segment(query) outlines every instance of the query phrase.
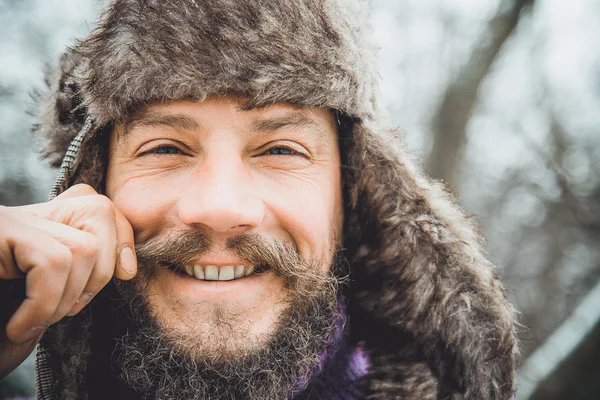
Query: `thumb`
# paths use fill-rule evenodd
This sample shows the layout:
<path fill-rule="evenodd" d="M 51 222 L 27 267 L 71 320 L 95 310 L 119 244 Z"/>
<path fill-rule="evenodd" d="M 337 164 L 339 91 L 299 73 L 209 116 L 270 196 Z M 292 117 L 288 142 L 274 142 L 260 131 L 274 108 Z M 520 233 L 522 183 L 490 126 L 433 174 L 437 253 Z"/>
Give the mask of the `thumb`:
<path fill-rule="evenodd" d="M 120 279 L 124 280 L 128 280 L 134 277 L 137 272 L 137 259 L 135 253 L 134 233 L 130 223 L 118 209 L 115 209 L 115 219 L 117 235 L 117 248 L 118 252 L 117 263 L 117 267 L 115 271 L 115 276 Z"/>

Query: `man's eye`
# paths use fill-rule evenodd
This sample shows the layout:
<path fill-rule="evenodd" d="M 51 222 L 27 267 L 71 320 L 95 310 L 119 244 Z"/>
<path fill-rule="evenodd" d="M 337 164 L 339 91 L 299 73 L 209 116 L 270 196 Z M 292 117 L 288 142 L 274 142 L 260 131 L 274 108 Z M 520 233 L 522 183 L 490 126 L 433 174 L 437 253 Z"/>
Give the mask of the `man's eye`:
<path fill-rule="evenodd" d="M 304 155 L 289 147 L 277 146 L 278 147 L 273 147 L 269 149 L 265 152 L 265 154 L 270 155 L 297 155 L 304 156 Z"/>
<path fill-rule="evenodd" d="M 145 152 L 144 154 L 168 155 L 177 154 L 181 154 L 181 151 L 176 147 L 168 145 L 161 145 Z"/>

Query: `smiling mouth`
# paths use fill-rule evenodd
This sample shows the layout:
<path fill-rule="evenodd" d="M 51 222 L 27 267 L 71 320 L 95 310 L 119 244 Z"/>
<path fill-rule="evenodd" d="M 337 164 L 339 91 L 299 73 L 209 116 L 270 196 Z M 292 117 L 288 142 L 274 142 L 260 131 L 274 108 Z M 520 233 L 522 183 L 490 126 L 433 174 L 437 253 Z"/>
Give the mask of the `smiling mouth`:
<path fill-rule="evenodd" d="M 208 265 L 191 265 L 177 266 L 172 264 L 168 267 L 178 273 L 187 275 L 201 281 L 230 281 L 240 279 L 267 271 L 270 268 L 266 266 L 255 266 L 233 265 L 222 266 Z"/>

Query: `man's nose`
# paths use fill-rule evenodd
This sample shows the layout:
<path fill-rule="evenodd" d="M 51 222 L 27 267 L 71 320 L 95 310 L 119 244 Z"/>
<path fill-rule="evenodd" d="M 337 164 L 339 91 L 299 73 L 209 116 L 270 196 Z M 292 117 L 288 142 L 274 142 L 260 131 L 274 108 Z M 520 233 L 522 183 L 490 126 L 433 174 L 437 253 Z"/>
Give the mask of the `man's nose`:
<path fill-rule="evenodd" d="M 207 160 L 193 170 L 189 185 L 184 191 L 178 202 L 178 212 L 180 220 L 186 225 L 193 226 L 197 229 L 208 229 L 217 233 L 241 233 L 257 227 L 263 220 L 265 211 L 263 202 L 252 183 L 252 177 L 249 170 L 245 167 L 243 161 L 239 159 L 214 158 L 217 160 Z"/>

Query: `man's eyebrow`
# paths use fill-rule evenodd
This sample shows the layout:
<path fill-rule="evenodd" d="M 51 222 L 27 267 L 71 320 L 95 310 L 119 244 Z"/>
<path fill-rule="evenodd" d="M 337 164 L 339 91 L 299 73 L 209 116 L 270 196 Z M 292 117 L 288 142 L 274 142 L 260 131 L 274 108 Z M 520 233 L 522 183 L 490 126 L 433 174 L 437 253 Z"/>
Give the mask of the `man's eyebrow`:
<path fill-rule="evenodd" d="M 313 128 L 314 131 L 318 133 L 320 137 L 324 135 L 323 127 L 314 120 L 302 113 L 297 112 L 278 117 L 261 118 L 252 122 L 250 129 L 252 132 L 267 133 L 272 133 L 281 129 L 288 128 Z"/>
<path fill-rule="evenodd" d="M 168 127 L 177 130 L 199 131 L 203 129 L 200 124 L 194 119 L 182 114 L 163 114 L 153 111 L 146 110 L 135 114 L 131 119 L 124 124 L 123 136 L 127 135 L 134 127 Z"/>
<path fill-rule="evenodd" d="M 124 125 L 124 129 L 119 137 L 125 137 L 134 127 L 169 127 L 177 130 L 200 131 L 204 128 L 194 119 L 182 114 L 163 114 L 149 110 L 145 110 L 135 114 Z M 324 136 L 324 131 L 322 126 L 313 119 L 300 112 L 296 112 L 281 116 L 260 118 L 252 122 L 250 129 L 252 132 L 265 133 L 273 133 L 281 129 L 288 128 L 310 128 L 317 133 L 319 137 Z"/>

